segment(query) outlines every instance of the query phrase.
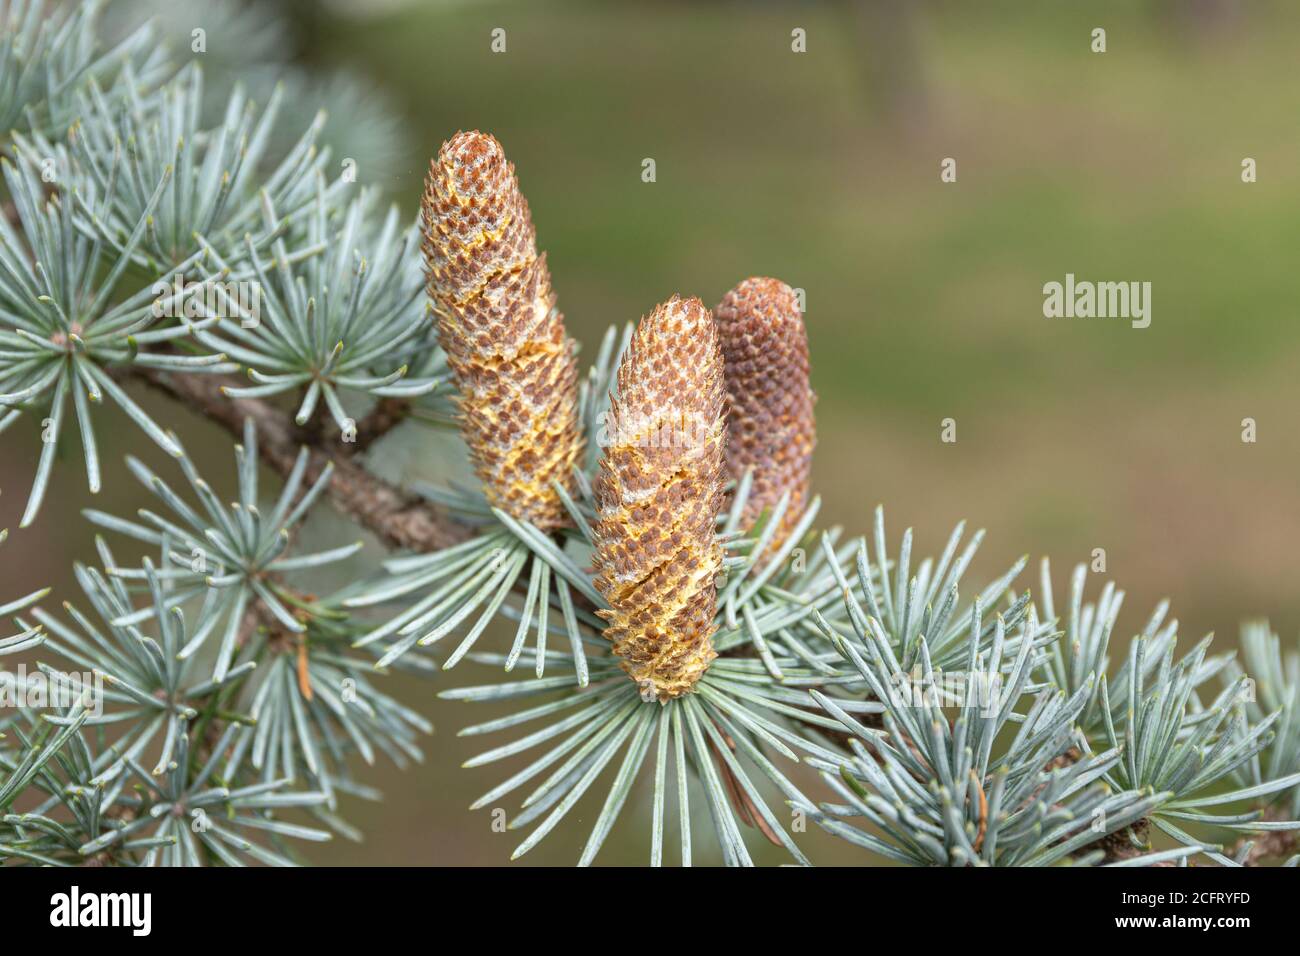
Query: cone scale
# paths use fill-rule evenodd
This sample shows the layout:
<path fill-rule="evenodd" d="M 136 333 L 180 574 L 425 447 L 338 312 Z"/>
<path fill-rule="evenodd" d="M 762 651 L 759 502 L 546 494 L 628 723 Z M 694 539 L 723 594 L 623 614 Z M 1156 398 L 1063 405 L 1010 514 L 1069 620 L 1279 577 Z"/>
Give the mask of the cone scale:
<path fill-rule="evenodd" d="M 461 432 L 489 503 L 548 532 L 570 523 L 552 482 L 573 490 L 573 469 L 582 447 L 577 418 L 577 369 L 572 340 L 567 339 L 544 255 L 538 255 L 529 207 L 519 188 L 514 168 L 493 136 L 476 131 L 460 133 L 445 143 L 431 165 L 422 202 L 424 253 L 429 294 L 437 312 L 439 337 L 458 390 Z"/>
<path fill-rule="evenodd" d="M 689 692 L 717 655 L 711 644 L 716 606 L 715 580 L 722 567 L 722 552 L 714 533 L 722 501 L 725 434 L 723 364 L 712 316 L 699 300 L 674 297 L 642 319 L 619 366 L 616 395 L 604 429 L 604 452 L 593 488 L 598 511 L 594 527 L 596 587 L 611 607 L 599 612 L 609 625 L 604 632 L 626 673 L 640 685 L 643 697 L 665 702 Z"/>
<path fill-rule="evenodd" d="M 812 455 L 816 440 L 813 407 L 816 398 L 809 385 L 809 356 L 806 332 L 796 293 L 777 279 L 753 277 L 741 282 L 723 298 L 715 313 L 723 358 L 729 406 L 726 464 L 728 475 L 738 481 L 748 469 L 753 468 L 752 487 L 742 515 L 742 528 L 750 529 L 765 510 L 773 508 L 788 491 L 790 499 L 770 548 L 776 548 L 795 526 L 809 499 Z"/>

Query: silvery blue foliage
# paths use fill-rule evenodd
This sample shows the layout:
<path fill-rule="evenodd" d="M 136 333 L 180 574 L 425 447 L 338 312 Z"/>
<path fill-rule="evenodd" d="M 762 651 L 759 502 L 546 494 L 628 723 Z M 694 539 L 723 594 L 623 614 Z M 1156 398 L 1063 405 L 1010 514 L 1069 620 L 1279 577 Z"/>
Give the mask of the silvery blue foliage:
<path fill-rule="evenodd" d="M 278 819 L 277 811 L 314 808 L 326 802 L 324 793 L 288 788 L 285 780 L 231 786 L 220 777 L 219 759 L 236 730 L 234 723 L 197 753 L 192 753 L 190 738 L 182 734 L 172 762 L 162 772 L 150 772 L 134 756 L 122 755 L 101 738 L 92 739 L 83 731 L 84 710 L 61 714 L 62 730 L 40 752 L 35 750 L 36 737 L 16 733 L 41 758 L 34 772 L 29 771 L 27 788 L 40 801 L 31 811 L 5 814 L 6 836 L 0 843 L 0 858 L 43 865 L 195 866 L 200 865 L 294 865 L 289 841 L 321 842 L 332 838 L 328 831 Z"/>
<path fill-rule="evenodd" d="M 200 249 L 215 248 L 236 259 L 249 247 L 265 250 L 276 237 L 286 235 L 296 218 L 312 208 L 319 192 L 317 181 L 328 160 L 328 152 L 318 149 L 316 139 L 325 118 L 321 111 L 300 131 L 297 139 L 273 165 L 268 162 L 268 150 L 285 96 L 277 87 L 261 109 L 237 87 L 230 95 L 220 121 L 205 126 L 202 112 L 204 73 L 193 63 L 155 91 L 125 83 L 125 95 L 110 101 L 94 83 L 82 95 L 78 120 L 66 138 L 53 141 L 43 136 L 15 137 L 16 154 L 32 166 L 47 166 L 53 156 L 53 182 L 74 198 L 75 220 L 83 231 L 119 249 L 134 234 L 130 257 L 150 274 L 185 273 Z M 328 188 L 331 197 L 342 191 L 344 183 L 335 179 Z"/>
<path fill-rule="evenodd" d="M 1249 682 L 1241 673 L 1211 697 L 1203 689 L 1229 662 L 1206 657 L 1208 638 L 1179 660 L 1175 654 L 1177 621 L 1164 624 L 1168 604 L 1159 606 L 1111 679 L 1108 647 L 1123 594 L 1107 584 L 1097 605 L 1084 603 L 1085 568 L 1074 574 L 1070 608 L 1063 627 L 1056 627 L 1049 566 L 1043 563 L 1041 604 L 1049 627 L 1044 633 L 1034 604 L 1025 605 L 1019 638 L 1012 640 L 1005 616 L 995 613 L 992 643 L 982 641 L 984 609 L 1010 582 L 984 592 L 969 613 L 964 660 L 937 664 L 923 626 L 912 645 L 893 636 L 877 614 L 876 586 L 864 577 L 858 589 L 871 613 L 853 609 L 849 634 L 826 628 L 838 650 L 862 678 L 865 697 L 884 706 L 877 726 L 866 726 L 844 709 L 841 697 L 813 689 L 812 695 L 851 732 L 851 761 L 817 764 L 844 803 L 823 803 L 815 819 L 829 831 L 889 859 L 915 865 L 1082 865 L 1135 866 L 1186 860 L 1201 853 L 1226 866 L 1239 863 L 1213 835 L 1223 831 L 1265 832 L 1300 828 L 1300 822 L 1265 819 L 1259 804 L 1300 783 L 1300 773 L 1260 773 L 1259 755 L 1273 739 L 1272 726 L 1284 710 L 1256 710 L 1252 720 L 1243 707 Z M 1175 849 L 1153 850 L 1146 831 L 1153 825 L 1176 841 Z M 1241 787 L 1229 785 L 1249 766 L 1257 773 Z M 1020 603 L 1005 591 L 1013 609 Z"/>
<path fill-rule="evenodd" d="M 1284 650 L 1282 640 L 1263 622 L 1250 622 L 1243 627 L 1241 638 L 1243 664 L 1233 659 L 1229 660 L 1220 675 L 1225 684 L 1237 688 L 1250 724 L 1255 725 L 1277 714 L 1272 742 L 1235 772 L 1238 785 L 1257 786 L 1273 780 L 1290 777 L 1300 771 L 1300 649 Z M 1300 816 L 1300 786 L 1295 786 L 1285 796 L 1284 813 L 1291 817 Z"/>
<path fill-rule="evenodd" d="M 310 85 L 290 74 L 291 90 L 267 82 L 265 107 L 256 105 L 229 76 L 218 76 L 213 94 L 195 63 L 174 74 L 151 26 L 130 30 L 107 51 L 96 35 L 103 4 L 91 1 L 56 11 L 22 0 L 0 4 L 0 98 L 6 214 L 0 218 L 0 430 L 33 419 L 42 447 L 22 526 L 36 521 L 69 417 L 78 422 L 90 490 L 100 490 L 100 456 L 89 412 L 107 396 L 177 462 L 189 488 L 179 494 L 140 460 L 127 466 L 164 507 L 126 519 L 89 509 L 89 519 L 149 553 L 123 563 L 97 538 L 100 565 L 74 568 L 88 607 L 67 602 L 63 618 L 39 606 L 48 589 L 0 605 L 6 625 L 0 653 L 24 663 L 33 650 L 46 655 L 11 692 L 34 691 L 82 671 L 102 688 L 94 707 L 5 709 L 0 736 L 0 859 L 45 863 L 285 863 L 284 838 L 323 840 L 329 833 L 276 820 L 279 807 L 303 807 L 334 831 L 356 835 L 337 813 L 338 794 L 375 795 L 350 775 L 353 754 L 368 764 L 384 753 L 402 765 L 421 756 L 416 740 L 429 723 L 378 689 L 373 656 L 350 646 L 363 629 L 335 607 L 289 583 L 354 554 L 359 542 L 310 554 L 289 553 L 289 538 L 331 479 L 331 466 L 310 465 L 306 449 L 270 506 L 260 500 L 255 431 L 248 421 L 239 457 L 238 502 L 222 504 L 185 454 L 180 438 L 157 423 L 125 386 L 139 376 L 242 371 L 275 375 L 287 361 L 319 378 L 313 397 L 341 416 L 338 387 L 354 392 L 353 400 L 416 397 L 435 390 L 444 369 L 420 295 L 423 282 L 410 229 L 345 174 L 326 177 L 330 154 L 318 141 L 325 113 L 300 118 Z M 253 335 L 237 300 L 227 313 L 211 307 L 241 281 L 266 294 L 265 324 Z M 46 793 L 34 811 L 9 812 L 21 794 Z"/>
<path fill-rule="evenodd" d="M 393 207 L 376 229 L 365 231 L 365 216 L 375 197 L 369 193 L 351 201 L 333 222 L 323 179 L 318 174 L 316 200 L 303 224 L 302 240 L 322 253 L 293 265 L 284 237 L 277 237 L 270 248 L 271 259 L 264 261 L 251 237 L 245 238 L 245 267 L 234 272 L 215 250 L 211 257 L 228 281 L 256 282 L 259 291 L 257 316 L 232 308 L 223 288 L 214 305 L 202 302 L 192 311 L 205 318 L 237 312 L 241 320 L 196 332 L 199 341 L 220 355 L 229 355 L 244 365 L 254 385 L 226 390 L 231 396 L 259 398 L 297 390 L 303 394 L 294 420 L 300 425 L 307 424 L 321 399 L 341 432 L 355 424 L 339 396 L 340 389 L 381 397 L 416 397 L 431 393 L 446 381 L 446 373 L 409 377 L 410 364 L 437 350 L 423 295 L 424 279 L 418 263 L 416 226 L 402 226 Z"/>
<path fill-rule="evenodd" d="M 249 610 L 262 610 L 290 633 L 302 633 L 307 627 L 292 610 L 299 601 L 281 578 L 287 573 L 313 569 L 348 558 L 362 547 L 360 540 L 324 551 L 299 555 L 290 552 L 292 532 L 329 483 L 332 467 L 328 464 L 309 485 L 305 480 L 309 455 L 305 448 L 271 508 L 264 513 L 260 507 L 256 432 L 251 420 L 246 420 L 243 445 L 236 445 L 240 499 L 226 507 L 183 455 L 177 459 L 193 495 L 190 503 L 134 457 L 127 464 L 138 480 L 164 504 L 169 517 L 141 508 L 138 521 L 125 520 L 93 509 L 85 512 L 87 519 L 98 526 L 147 544 L 160 551 L 160 569 L 114 567 L 111 572 L 116 577 L 148 581 L 152 576 L 166 579 L 175 589 L 165 599 L 115 617 L 113 623 L 126 626 L 158 617 L 164 610 L 201 598 L 200 623 L 175 654 L 187 659 L 219 633 L 212 678 L 222 682 L 235 662 L 241 625 Z"/>
<path fill-rule="evenodd" d="M 0 4 L 0 132 L 22 131 L 60 135 L 78 117 L 76 95 L 91 81 L 114 90 L 113 96 L 121 95 L 117 82 L 131 78 L 146 86 L 157 82 L 166 71 L 166 59 L 149 25 L 132 29 L 110 48 L 105 48 L 98 35 L 98 24 L 105 2 L 98 0 L 53 9 L 43 0 L 3 0 Z"/>
<path fill-rule="evenodd" d="M 185 371 L 231 371 L 222 355 L 194 355 L 164 350 L 168 346 L 193 335 L 196 324 L 180 325 L 160 321 L 160 301 L 149 285 L 123 297 L 116 294 L 144 232 L 146 218 L 161 198 L 158 189 L 147 199 L 140 221 L 117 249 L 76 229 L 71 202 L 65 193 L 47 199 L 33 164 L 13 165 L 3 158 L 4 179 L 22 225 L 21 233 L 0 217 L 0 432 L 28 413 L 40 422 L 42 448 L 22 527 L 34 521 L 44 496 L 70 403 L 80 431 L 90 492 L 100 490 L 100 466 L 90 410 L 107 396 L 167 453 L 180 454 L 179 445 L 116 382 L 111 371 L 121 365 Z"/>

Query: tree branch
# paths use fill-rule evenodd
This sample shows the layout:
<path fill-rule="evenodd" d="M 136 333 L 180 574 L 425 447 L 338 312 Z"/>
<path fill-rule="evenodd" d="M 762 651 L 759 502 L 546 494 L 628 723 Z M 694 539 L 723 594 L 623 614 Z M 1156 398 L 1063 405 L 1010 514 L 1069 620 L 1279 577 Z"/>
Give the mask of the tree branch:
<path fill-rule="evenodd" d="M 142 381 L 226 429 L 235 437 L 241 437 L 245 418 L 251 418 L 257 427 L 260 458 L 283 477 L 289 474 L 303 445 L 311 451 L 306 477 L 308 485 L 318 477 L 328 462 L 335 468 L 326 492 L 339 510 L 375 534 L 387 547 L 425 552 L 446 548 L 474 535 L 473 529 L 452 517 L 444 509 L 402 489 L 368 471 L 359 461 L 359 451 L 338 443 L 338 451 L 328 447 L 332 440 L 321 434 L 312 435 L 298 430 L 283 411 L 256 399 L 233 398 L 221 393 L 221 387 L 231 381 L 223 376 L 204 374 L 177 374 L 136 367 L 122 377 Z M 383 411 L 364 418 L 358 427 L 358 440 L 365 430 L 367 446 L 406 417 L 405 412 L 386 404 Z"/>

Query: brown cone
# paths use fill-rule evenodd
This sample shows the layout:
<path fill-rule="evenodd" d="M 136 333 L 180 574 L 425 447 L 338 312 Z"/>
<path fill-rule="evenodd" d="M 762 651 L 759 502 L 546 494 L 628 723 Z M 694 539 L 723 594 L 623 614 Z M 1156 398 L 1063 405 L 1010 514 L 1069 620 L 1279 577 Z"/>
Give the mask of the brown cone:
<path fill-rule="evenodd" d="M 742 526 L 748 530 L 764 510 L 774 507 L 788 490 L 791 499 L 771 548 L 775 549 L 794 527 L 808 501 L 815 434 L 813 407 L 815 396 L 809 385 L 809 356 L 805 327 L 794 290 L 776 279 L 755 277 L 744 280 L 725 296 L 715 312 L 725 367 L 725 381 L 730 403 L 726 463 L 729 476 L 739 481 L 747 468 L 753 467 L 753 485 L 743 513 Z"/>
<path fill-rule="evenodd" d="M 431 166 L 423 198 L 423 245 L 429 293 L 438 315 L 440 339 L 460 395 L 461 427 L 474 467 L 491 504 L 546 531 L 568 524 L 568 515 L 552 486 L 553 480 L 573 491 L 573 467 L 580 457 L 581 439 L 577 421 L 577 369 L 573 344 L 565 335 L 562 315 L 557 310 L 544 255 L 538 255 L 528 204 L 520 192 L 514 170 L 494 137 L 477 131 L 460 133 L 445 143 Z"/>
<path fill-rule="evenodd" d="M 715 579 L 722 566 L 722 551 L 715 538 L 715 525 L 722 503 L 725 395 L 722 358 L 712 317 L 699 300 L 674 297 L 641 320 L 618 370 L 618 389 L 605 430 L 605 451 L 593 488 L 598 509 L 595 531 L 595 585 L 611 606 L 600 614 L 610 623 L 605 632 L 628 675 L 662 702 L 688 693 L 716 656 L 711 643 L 716 605 Z"/>

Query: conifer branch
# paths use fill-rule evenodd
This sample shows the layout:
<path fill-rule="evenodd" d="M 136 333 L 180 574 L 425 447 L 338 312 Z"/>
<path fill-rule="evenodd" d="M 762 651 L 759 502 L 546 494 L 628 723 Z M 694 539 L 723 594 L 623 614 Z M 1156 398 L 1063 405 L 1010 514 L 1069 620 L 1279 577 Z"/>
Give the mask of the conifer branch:
<path fill-rule="evenodd" d="M 1115 628 L 1124 593 L 1109 582 L 1089 601 L 1081 566 L 1059 611 L 1046 561 L 1034 596 L 1019 581 L 1025 557 L 976 589 L 962 583 L 982 538 L 956 527 L 939 556 L 915 559 L 910 528 L 891 550 L 880 508 L 866 537 L 822 527 L 809 473 L 815 437 L 806 335 L 795 291 L 774 279 L 745 279 L 710 313 L 697 298 L 672 297 L 633 327 L 610 328 L 583 383 L 513 165 L 489 133 L 457 133 L 431 163 L 418 222 L 375 209 L 374 193 L 329 176 L 323 114 L 292 123 L 296 95 L 276 90 L 261 110 L 233 88 L 210 117 L 202 70 L 193 64 L 170 76 L 145 30 L 108 52 L 95 46 L 96 0 L 44 22 L 39 0 L 13 0 L 0 15 L 0 114 L 16 127 L 4 142 L 0 229 L 0 431 L 27 415 L 44 426 L 23 527 L 35 521 L 68 419 L 77 421 L 91 493 L 101 485 L 91 408 L 107 397 L 173 459 L 157 473 L 127 457 L 145 495 L 126 517 L 86 508 L 99 561 L 72 567 L 81 595 L 52 614 L 45 590 L 0 598 L 0 656 L 39 654 L 35 672 L 0 688 L 34 692 L 75 666 L 103 685 L 72 700 L 0 708 L 0 861 L 39 865 L 289 865 L 296 844 L 358 834 L 339 815 L 342 796 L 376 797 L 353 765 L 418 760 L 429 721 L 379 688 L 390 667 L 427 675 L 464 664 L 495 668 L 496 680 L 440 689 L 443 699 L 495 706 L 466 736 L 505 735 L 465 764 L 472 769 L 519 757 L 473 808 L 518 798 L 519 857 L 569 821 L 586 794 L 604 792 L 578 863 L 593 863 L 640 786 L 653 798 L 642 829 L 651 865 L 698 860 L 702 819 L 728 865 L 750 865 L 765 843 L 808 865 L 797 839 L 805 819 L 883 861 L 919 866 L 1120 866 L 1300 864 L 1300 662 L 1264 624 L 1245 628 L 1241 656 L 1211 653 L 1209 637 L 1178 654 L 1179 625 L 1162 602 L 1121 650 Z M 366 453 L 410 418 L 457 423 L 477 484 L 404 488 L 370 472 Z M 235 438 L 236 501 L 218 499 L 174 430 L 156 423 L 122 386 L 150 387 Z M 341 591 L 322 593 L 320 572 L 362 553 L 359 539 L 299 551 L 297 531 L 323 497 L 392 552 Z M 129 539 L 134 563 L 118 562 L 106 538 Z M 261 494 L 261 464 L 283 479 L 274 495 Z M 278 818 L 283 807 L 310 815 L 312 827 Z M 501 621 L 514 636 L 489 649 Z"/>

